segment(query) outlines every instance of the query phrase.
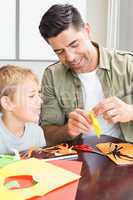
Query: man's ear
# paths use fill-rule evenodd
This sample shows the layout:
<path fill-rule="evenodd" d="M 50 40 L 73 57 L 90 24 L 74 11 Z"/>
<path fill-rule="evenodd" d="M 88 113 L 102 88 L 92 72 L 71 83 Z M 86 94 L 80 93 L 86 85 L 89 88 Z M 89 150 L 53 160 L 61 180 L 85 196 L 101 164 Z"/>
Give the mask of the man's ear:
<path fill-rule="evenodd" d="M 8 96 L 2 96 L 0 100 L 1 106 L 4 110 L 8 111 L 12 111 L 14 107 L 14 106 L 11 100 Z"/>
<path fill-rule="evenodd" d="M 91 27 L 89 23 L 85 23 L 84 28 L 85 34 L 87 34 L 88 38 L 91 39 Z"/>

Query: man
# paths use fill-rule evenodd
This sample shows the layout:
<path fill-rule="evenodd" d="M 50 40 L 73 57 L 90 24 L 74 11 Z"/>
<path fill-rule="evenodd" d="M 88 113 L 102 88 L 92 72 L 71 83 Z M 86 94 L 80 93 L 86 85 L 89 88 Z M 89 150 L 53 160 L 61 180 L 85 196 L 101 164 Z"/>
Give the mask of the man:
<path fill-rule="evenodd" d="M 60 61 L 50 66 L 45 70 L 42 82 L 42 86 L 43 102 L 41 116 L 41 124 L 45 131 L 47 142 L 51 145 L 64 141 L 71 138 L 75 138 L 82 133 L 82 136 L 86 136 L 90 134 L 95 134 L 92 125 L 91 120 L 88 116 L 88 111 L 93 110 L 94 114 L 98 117 L 102 128 L 103 134 L 111 135 L 115 137 L 122 137 L 127 140 L 133 141 L 133 54 L 129 52 L 124 52 L 106 49 L 91 41 L 90 34 L 90 25 L 84 23 L 77 9 L 71 5 L 66 4 L 64 5 L 58 4 L 52 6 L 43 16 L 40 23 L 39 29 L 42 36 L 52 48 L 59 58 Z"/>

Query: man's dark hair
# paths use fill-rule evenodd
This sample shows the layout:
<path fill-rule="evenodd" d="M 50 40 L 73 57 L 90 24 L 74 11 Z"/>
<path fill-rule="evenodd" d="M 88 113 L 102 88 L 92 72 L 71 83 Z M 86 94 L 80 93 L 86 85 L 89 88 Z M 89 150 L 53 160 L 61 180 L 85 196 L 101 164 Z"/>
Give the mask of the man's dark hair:
<path fill-rule="evenodd" d="M 44 39 L 48 42 L 48 39 L 52 37 L 55 37 L 63 31 L 65 30 L 71 25 L 77 30 L 78 30 L 84 26 L 84 23 L 81 16 L 79 12 L 76 8 L 69 4 L 56 4 L 54 5 L 48 9 L 48 11 L 43 15 L 41 20 L 40 22 L 39 29 L 41 34 Z"/>

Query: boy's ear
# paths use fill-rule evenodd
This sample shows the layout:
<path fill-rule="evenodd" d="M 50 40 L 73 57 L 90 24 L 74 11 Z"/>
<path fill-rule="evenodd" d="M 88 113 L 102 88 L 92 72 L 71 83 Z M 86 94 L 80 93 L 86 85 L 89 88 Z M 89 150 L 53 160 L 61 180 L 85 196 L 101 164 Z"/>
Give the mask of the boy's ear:
<path fill-rule="evenodd" d="M 2 96 L 0 100 L 1 104 L 1 106 L 4 110 L 8 111 L 12 111 L 14 107 L 14 106 L 11 100 L 8 96 Z"/>

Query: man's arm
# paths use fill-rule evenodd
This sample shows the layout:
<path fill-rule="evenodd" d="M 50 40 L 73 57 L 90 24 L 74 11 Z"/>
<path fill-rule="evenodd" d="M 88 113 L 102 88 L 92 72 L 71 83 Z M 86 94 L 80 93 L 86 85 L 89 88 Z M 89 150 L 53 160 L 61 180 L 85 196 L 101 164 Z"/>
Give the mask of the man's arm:
<path fill-rule="evenodd" d="M 69 135 L 68 130 L 68 125 L 66 124 L 64 125 L 49 125 L 42 127 L 44 131 L 45 136 L 47 143 L 48 146 L 52 146 L 58 144 L 67 140 L 69 140 L 73 138 Z"/>
<path fill-rule="evenodd" d="M 42 103 L 40 119 L 40 124 L 44 131 L 44 134 L 46 139 L 47 145 L 51 146 L 66 141 L 69 137 L 67 131 L 67 125 L 64 125 L 65 121 L 65 116 L 63 111 L 59 104 L 57 97 L 55 93 L 55 87 L 53 84 L 53 78 L 51 70 L 48 68 L 47 68 L 44 73 L 42 80 L 41 90 L 43 103 Z"/>
<path fill-rule="evenodd" d="M 82 133 L 88 133 L 91 129 L 91 121 L 88 117 L 83 110 L 79 109 L 76 109 L 70 113 L 69 116 L 68 123 L 64 125 L 47 125 L 43 127 L 43 128 L 45 135 L 47 143 L 47 145 L 51 146 L 65 141 L 74 139 L 78 137 Z"/>
<path fill-rule="evenodd" d="M 52 72 L 48 67 L 45 71 L 42 81 L 42 86 L 41 90 L 43 103 L 42 103 L 40 119 L 40 124 L 44 131 L 44 134 L 46 138 L 47 144 L 51 146 L 61 142 L 64 142 L 71 139 L 76 139 L 82 133 L 86 133 L 89 131 L 90 127 L 90 122 L 87 115 L 81 110 L 80 109 L 76 109 L 69 113 L 69 116 L 66 116 L 66 114 L 63 109 L 63 108 L 59 103 L 59 92 L 55 93 L 56 89 L 54 84 L 52 83 L 55 83 Z M 54 75 L 58 76 L 57 75 L 54 70 Z"/>

